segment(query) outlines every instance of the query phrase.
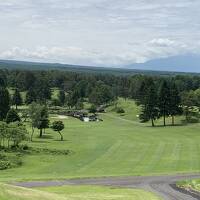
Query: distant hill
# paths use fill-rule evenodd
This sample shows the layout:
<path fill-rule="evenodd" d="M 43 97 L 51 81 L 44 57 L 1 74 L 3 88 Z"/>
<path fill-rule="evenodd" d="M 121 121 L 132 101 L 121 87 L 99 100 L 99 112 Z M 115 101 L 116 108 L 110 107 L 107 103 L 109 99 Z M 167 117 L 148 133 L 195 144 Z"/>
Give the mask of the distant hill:
<path fill-rule="evenodd" d="M 148 61 L 148 62 L 136 64 L 132 64 L 125 67 L 137 69 L 152 70 L 170 71 L 187 72 L 200 72 L 200 55 L 191 54 L 187 54 L 187 55 L 174 56 L 166 58 L 162 58 Z"/>
<path fill-rule="evenodd" d="M 158 71 L 154 70 L 149 70 L 151 69 L 150 65 L 143 68 L 145 69 L 139 70 L 142 68 L 143 64 L 136 64 L 132 66 L 127 66 L 127 68 L 109 68 L 88 66 L 72 65 L 67 64 L 51 63 L 28 62 L 24 61 L 6 60 L 0 60 L 0 69 L 16 69 L 37 70 L 61 70 L 75 72 L 97 73 L 120 75 L 131 75 L 138 74 L 159 75 L 163 75 L 163 76 L 167 75 L 171 75 L 184 74 L 183 72 Z M 131 69 L 135 66 L 140 69 Z M 148 63 L 151 64 L 151 62 Z"/>

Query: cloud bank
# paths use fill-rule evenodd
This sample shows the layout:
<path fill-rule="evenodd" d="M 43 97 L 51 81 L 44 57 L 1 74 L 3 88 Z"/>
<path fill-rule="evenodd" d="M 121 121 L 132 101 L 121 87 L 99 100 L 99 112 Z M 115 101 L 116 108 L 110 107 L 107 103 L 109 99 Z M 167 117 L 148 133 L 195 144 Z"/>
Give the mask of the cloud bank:
<path fill-rule="evenodd" d="M 77 0 L 73 1 L 59 0 L 0 0 L 0 25 L 1 29 L 0 46 L 0 59 L 14 59 L 38 61 L 55 62 L 90 65 L 113 66 L 122 66 L 127 64 L 144 62 L 152 59 L 177 55 L 191 53 L 200 53 L 200 21 L 199 23 L 200 14 L 199 10 L 200 4 L 200 0 L 170 0 L 166 1 L 160 0 L 144 0 L 140 1 L 134 0 Z"/>

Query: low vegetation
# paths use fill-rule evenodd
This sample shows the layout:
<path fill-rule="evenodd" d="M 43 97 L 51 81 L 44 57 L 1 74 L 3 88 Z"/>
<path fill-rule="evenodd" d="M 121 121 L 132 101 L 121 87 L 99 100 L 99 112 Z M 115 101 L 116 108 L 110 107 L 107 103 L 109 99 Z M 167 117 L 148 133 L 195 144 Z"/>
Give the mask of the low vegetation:
<path fill-rule="evenodd" d="M 183 188 L 187 190 L 192 190 L 200 192 L 200 179 L 197 179 L 193 180 L 187 180 L 178 182 L 177 185 L 178 187 Z"/>

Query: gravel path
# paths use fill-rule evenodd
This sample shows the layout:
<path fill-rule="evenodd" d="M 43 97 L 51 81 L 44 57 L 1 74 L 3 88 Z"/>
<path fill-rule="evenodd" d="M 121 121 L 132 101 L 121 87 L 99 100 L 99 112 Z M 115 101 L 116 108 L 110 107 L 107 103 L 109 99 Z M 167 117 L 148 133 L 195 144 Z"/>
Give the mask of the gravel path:
<path fill-rule="evenodd" d="M 188 193 L 185 191 L 179 190 L 175 187 L 175 183 L 178 181 L 187 179 L 191 179 L 200 178 L 200 175 L 195 174 L 192 174 L 188 175 L 178 175 L 162 176 L 158 176 L 124 177 L 115 177 L 99 178 L 77 179 L 57 181 L 45 181 L 27 182 L 15 183 L 14 185 L 31 188 L 38 187 L 60 186 L 63 185 L 85 185 L 112 186 L 132 188 L 138 188 L 153 192 L 160 196 L 165 200 L 193 200 L 198 199 L 200 200 L 200 194 L 194 194 Z"/>

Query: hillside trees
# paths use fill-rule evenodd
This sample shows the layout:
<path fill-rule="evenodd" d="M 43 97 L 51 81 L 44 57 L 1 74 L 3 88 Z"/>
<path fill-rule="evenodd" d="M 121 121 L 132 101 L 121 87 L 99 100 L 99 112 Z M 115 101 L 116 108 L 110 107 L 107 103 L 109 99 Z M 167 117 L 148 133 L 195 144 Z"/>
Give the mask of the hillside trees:
<path fill-rule="evenodd" d="M 4 87 L 1 87 L 0 85 L 0 121 L 1 121 L 6 118 L 6 116 L 10 108 L 10 98 L 8 90 Z"/>
<path fill-rule="evenodd" d="M 7 85 L 7 77 L 5 72 L 6 71 L 0 70 L 0 87 L 6 87 Z"/>
<path fill-rule="evenodd" d="M 89 102 L 97 106 L 101 105 L 106 104 L 114 100 L 114 96 L 110 87 L 104 84 L 100 84 L 96 86 L 92 91 L 89 97 Z"/>

